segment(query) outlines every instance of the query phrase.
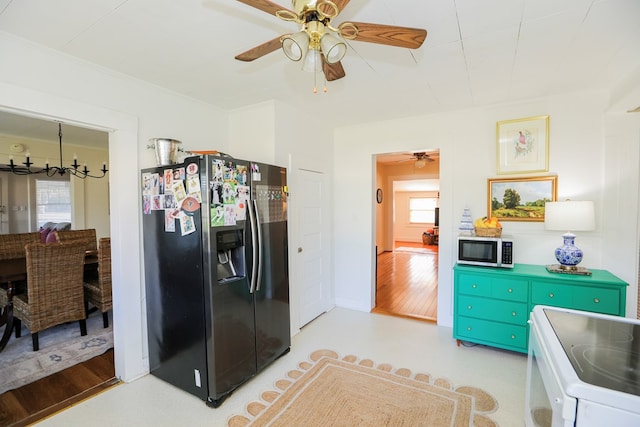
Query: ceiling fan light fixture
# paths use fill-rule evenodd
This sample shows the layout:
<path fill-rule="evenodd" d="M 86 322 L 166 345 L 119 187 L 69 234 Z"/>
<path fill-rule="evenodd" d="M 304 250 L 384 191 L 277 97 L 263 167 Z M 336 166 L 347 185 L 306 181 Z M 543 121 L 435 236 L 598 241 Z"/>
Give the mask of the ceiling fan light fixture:
<path fill-rule="evenodd" d="M 322 37 L 320 43 L 321 49 L 327 63 L 332 64 L 336 63 L 342 60 L 346 53 L 347 49 L 346 43 L 342 40 L 334 35 L 329 33 L 325 33 Z"/>
<path fill-rule="evenodd" d="M 426 160 L 422 159 L 420 159 L 415 162 L 415 167 L 418 168 L 422 168 L 426 166 Z"/>
<path fill-rule="evenodd" d="M 303 70 L 316 72 L 320 71 L 325 76 L 325 81 L 333 81 L 346 76 L 340 60 L 346 55 L 348 39 L 403 48 L 416 49 L 421 47 L 428 34 L 425 29 L 361 22 L 343 22 L 336 26 L 332 22 L 352 0 L 291 0 L 293 10 L 284 8 L 271 0 L 238 0 L 247 5 L 272 15 L 284 21 L 299 24 L 298 32 L 294 34 L 286 34 L 256 46 L 236 56 L 236 60 L 249 62 L 262 57 L 281 47 L 290 60 L 304 62 Z"/>
<path fill-rule="evenodd" d="M 309 47 L 309 36 L 305 30 L 287 36 L 282 39 L 282 49 L 286 56 L 291 60 L 296 62 L 299 61 L 305 57 Z"/>

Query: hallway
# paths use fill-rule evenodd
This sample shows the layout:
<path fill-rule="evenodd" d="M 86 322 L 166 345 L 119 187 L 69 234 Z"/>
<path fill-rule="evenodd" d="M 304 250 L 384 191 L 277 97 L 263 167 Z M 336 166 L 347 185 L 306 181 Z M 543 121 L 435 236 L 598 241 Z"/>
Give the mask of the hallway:
<path fill-rule="evenodd" d="M 377 257 L 377 274 L 376 305 L 371 312 L 411 318 L 433 322 L 437 322 L 438 250 L 438 246 L 412 242 L 395 242 L 394 252 L 384 252 Z"/>

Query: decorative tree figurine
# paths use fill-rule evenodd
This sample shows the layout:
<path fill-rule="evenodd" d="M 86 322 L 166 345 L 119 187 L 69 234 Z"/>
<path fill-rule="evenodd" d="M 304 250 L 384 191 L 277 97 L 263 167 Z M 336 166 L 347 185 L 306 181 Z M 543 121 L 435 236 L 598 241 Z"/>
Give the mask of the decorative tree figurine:
<path fill-rule="evenodd" d="M 459 227 L 459 235 L 466 236 L 470 236 L 474 235 L 474 228 L 473 221 L 471 213 L 470 208 L 464 208 L 462 216 Z"/>

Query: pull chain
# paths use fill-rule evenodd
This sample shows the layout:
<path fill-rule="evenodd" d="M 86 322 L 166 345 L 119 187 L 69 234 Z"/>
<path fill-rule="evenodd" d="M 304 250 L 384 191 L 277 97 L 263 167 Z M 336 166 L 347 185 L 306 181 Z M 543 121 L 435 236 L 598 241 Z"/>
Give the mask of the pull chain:
<path fill-rule="evenodd" d="M 313 93 L 316 94 L 317 94 L 317 71 L 314 67 L 314 84 Z"/>
<path fill-rule="evenodd" d="M 317 89 L 317 70 L 314 69 L 314 82 L 313 93 L 316 94 L 317 94 L 318 90 Z M 328 92 L 326 76 L 325 76 L 323 72 L 323 77 L 324 83 L 323 88 L 323 92 L 326 93 Z"/>

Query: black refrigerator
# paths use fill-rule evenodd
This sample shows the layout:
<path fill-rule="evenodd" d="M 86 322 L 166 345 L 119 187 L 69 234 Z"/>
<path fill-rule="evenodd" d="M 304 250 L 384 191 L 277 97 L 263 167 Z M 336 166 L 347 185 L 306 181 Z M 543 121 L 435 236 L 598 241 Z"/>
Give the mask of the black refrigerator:
<path fill-rule="evenodd" d="M 141 174 L 143 219 L 144 261 L 150 371 L 154 375 L 204 400 L 209 406 L 218 407 L 230 393 L 290 349 L 290 326 L 287 221 L 287 191 L 286 169 L 280 167 L 215 155 L 188 157 L 183 163 L 142 170 Z"/>

